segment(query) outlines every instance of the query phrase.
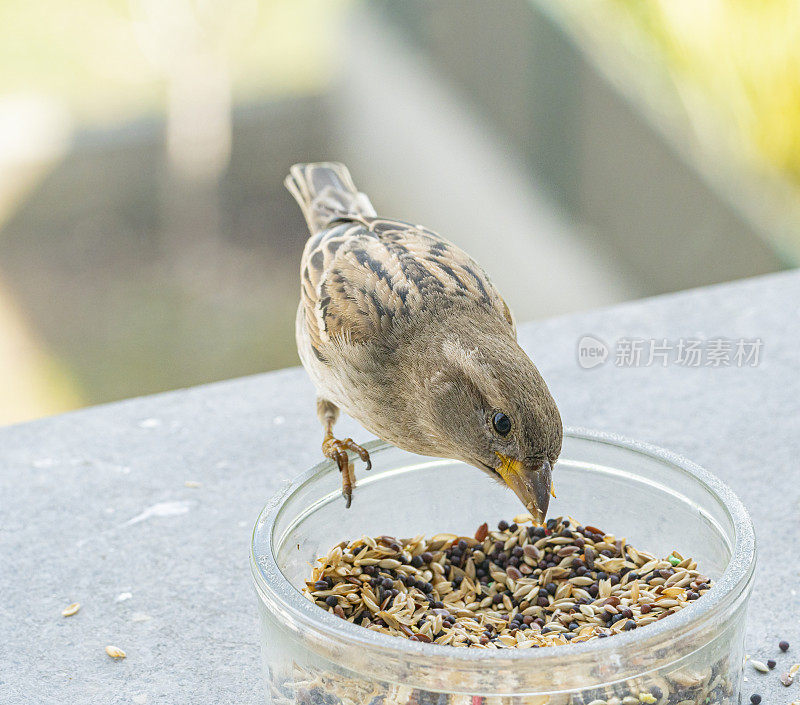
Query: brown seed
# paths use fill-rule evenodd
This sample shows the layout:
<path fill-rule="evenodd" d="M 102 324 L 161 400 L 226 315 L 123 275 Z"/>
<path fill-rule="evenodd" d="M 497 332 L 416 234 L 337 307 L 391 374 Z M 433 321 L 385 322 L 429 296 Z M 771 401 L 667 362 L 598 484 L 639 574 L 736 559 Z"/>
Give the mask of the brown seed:
<path fill-rule="evenodd" d="M 623 539 L 605 535 L 596 544 L 592 537 L 602 533 L 590 531 L 587 539 L 575 534 L 574 519 L 565 527 L 559 518 L 544 537 L 528 535 L 530 519 L 515 518 L 513 530 L 506 522 L 503 531 L 489 531 L 488 523 L 479 526 L 474 538 L 445 533 L 427 539 L 423 536 L 398 540 L 391 536 L 365 537 L 336 545 L 313 569 L 304 593 L 323 608 L 367 629 L 413 640 L 464 647 L 495 648 L 528 648 L 561 644 L 578 643 L 621 632 L 629 623 L 644 627 L 686 606 L 686 587 L 697 575 L 691 559 L 684 559 L 685 566 L 672 569 L 669 562 L 628 547 Z M 576 575 L 575 570 L 584 566 L 590 571 L 605 571 L 609 577 L 597 581 L 595 574 Z M 637 567 L 636 573 L 627 573 L 612 585 L 611 579 L 624 567 Z M 610 625 L 600 615 L 605 610 L 607 617 L 619 612 L 625 618 Z M 663 570 L 667 574 L 648 582 L 639 577 Z M 559 562 L 541 569 L 542 557 Z M 649 571 L 639 567 L 650 563 Z M 485 575 L 487 558 L 491 564 Z"/>
<path fill-rule="evenodd" d="M 80 610 L 81 604 L 76 602 L 71 604 L 63 610 L 61 613 L 63 617 L 68 617 L 72 616 Z"/>
<path fill-rule="evenodd" d="M 111 645 L 105 647 L 106 654 L 113 659 L 122 659 L 126 658 L 126 654 L 123 650 L 118 647 Z"/>

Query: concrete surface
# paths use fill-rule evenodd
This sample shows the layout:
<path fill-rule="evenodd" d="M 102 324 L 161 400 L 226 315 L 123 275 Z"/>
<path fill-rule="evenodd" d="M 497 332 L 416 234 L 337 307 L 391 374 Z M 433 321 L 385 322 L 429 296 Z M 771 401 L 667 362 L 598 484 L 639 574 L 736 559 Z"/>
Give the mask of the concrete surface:
<path fill-rule="evenodd" d="M 320 429 L 315 418 L 311 385 L 301 370 L 293 369 L 104 406 L 0 430 L 0 703 L 255 703 L 262 702 L 255 599 L 250 583 L 247 545 L 257 513 L 280 482 L 319 460 Z M 800 543 L 800 399 L 798 380 L 800 340 L 800 272 L 789 272 L 522 326 L 521 338 L 538 363 L 559 402 L 566 423 L 616 432 L 673 449 L 704 465 L 730 484 L 752 512 L 759 541 L 760 565 L 749 617 L 748 652 L 759 659 L 777 658 L 779 668 L 764 676 L 747 666 L 744 696 L 759 691 L 767 704 L 800 700 L 800 683 L 784 690 L 777 675 L 800 657 L 800 608 L 797 547 Z M 615 341 L 630 336 L 645 338 L 761 338 L 763 346 L 758 367 L 620 367 L 613 362 Z M 577 340 L 588 333 L 612 346 L 611 359 L 593 370 L 581 369 L 576 360 Z M 127 660 L 114 662 L 103 651 L 108 643 L 126 650 Z M 364 441 L 367 435 L 347 419 L 340 430 Z M 83 605 L 78 615 L 62 619 L 60 610 L 76 600 Z M 780 654 L 776 644 L 782 637 L 793 643 L 789 654 Z"/>

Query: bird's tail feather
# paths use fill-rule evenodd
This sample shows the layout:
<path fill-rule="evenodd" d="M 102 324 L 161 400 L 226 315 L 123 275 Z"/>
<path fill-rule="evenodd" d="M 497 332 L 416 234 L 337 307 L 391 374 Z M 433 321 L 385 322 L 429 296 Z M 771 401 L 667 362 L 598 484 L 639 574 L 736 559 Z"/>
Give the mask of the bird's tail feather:
<path fill-rule="evenodd" d="M 333 221 L 341 217 L 366 216 L 375 216 L 376 212 L 366 195 L 357 190 L 347 168 L 342 164 L 334 162 L 322 162 L 307 164 L 295 164 L 283 183 L 299 204 L 311 233 L 317 233 L 324 229 Z"/>

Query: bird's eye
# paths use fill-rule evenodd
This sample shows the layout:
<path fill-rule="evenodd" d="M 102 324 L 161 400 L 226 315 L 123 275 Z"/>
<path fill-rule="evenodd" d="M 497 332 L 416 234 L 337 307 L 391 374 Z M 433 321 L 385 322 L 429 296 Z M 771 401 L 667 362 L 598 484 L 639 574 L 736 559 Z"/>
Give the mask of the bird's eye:
<path fill-rule="evenodd" d="M 512 426 L 511 421 L 507 415 L 501 412 L 498 412 L 494 414 L 492 421 L 493 426 L 496 432 L 505 437 L 510 431 Z"/>

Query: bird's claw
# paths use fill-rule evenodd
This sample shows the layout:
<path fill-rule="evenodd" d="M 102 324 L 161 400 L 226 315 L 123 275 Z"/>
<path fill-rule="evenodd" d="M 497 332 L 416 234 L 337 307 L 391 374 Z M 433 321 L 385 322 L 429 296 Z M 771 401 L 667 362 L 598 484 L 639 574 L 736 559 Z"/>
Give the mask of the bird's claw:
<path fill-rule="evenodd" d="M 341 442 L 343 447 L 353 451 L 358 454 L 360 458 L 366 465 L 366 471 L 371 470 L 371 458 L 368 451 L 358 444 L 354 442 L 351 438 L 346 438 Z"/>
<path fill-rule="evenodd" d="M 342 494 L 346 501 L 346 508 L 351 507 L 353 489 L 355 485 L 355 479 L 353 465 L 350 461 L 347 450 L 353 450 L 366 464 L 366 469 L 371 470 L 371 459 L 368 451 L 349 438 L 340 441 L 331 437 L 324 440 L 322 448 L 324 455 L 336 462 L 342 477 Z"/>

